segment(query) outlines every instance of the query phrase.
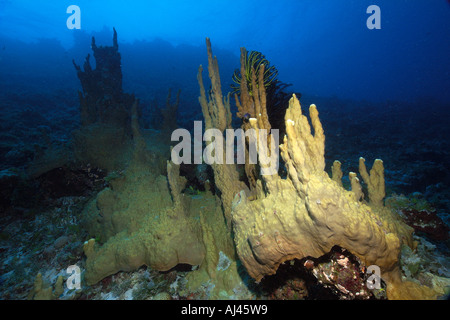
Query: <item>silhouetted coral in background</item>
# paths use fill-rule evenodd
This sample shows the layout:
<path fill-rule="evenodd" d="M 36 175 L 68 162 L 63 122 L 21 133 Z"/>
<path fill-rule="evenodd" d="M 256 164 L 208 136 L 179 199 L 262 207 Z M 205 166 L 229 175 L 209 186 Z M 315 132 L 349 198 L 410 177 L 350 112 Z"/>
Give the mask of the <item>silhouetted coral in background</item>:
<path fill-rule="evenodd" d="M 95 123 L 104 123 L 126 128 L 130 128 L 131 107 L 135 100 L 135 96 L 123 92 L 122 85 L 121 57 L 118 51 L 117 33 L 114 28 L 113 46 L 97 46 L 93 36 L 91 47 L 95 58 L 96 68 L 92 69 L 89 59 L 91 59 L 89 53 L 84 64 L 84 71 L 73 61 L 79 80 L 80 80 L 83 92 L 79 92 L 81 115 L 81 124 L 84 126 Z"/>

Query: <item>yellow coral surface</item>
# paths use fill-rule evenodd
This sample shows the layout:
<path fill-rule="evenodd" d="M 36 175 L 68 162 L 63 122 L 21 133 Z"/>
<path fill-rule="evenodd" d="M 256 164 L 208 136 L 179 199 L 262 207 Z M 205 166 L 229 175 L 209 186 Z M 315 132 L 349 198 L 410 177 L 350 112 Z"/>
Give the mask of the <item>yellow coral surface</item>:
<path fill-rule="evenodd" d="M 285 120 L 287 134 L 280 148 L 288 173 L 287 179 L 278 178 L 266 179 L 267 191 L 265 196 L 253 201 L 247 199 L 245 192 L 240 192 L 234 199 L 232 215 L 237 251 L 240 259 L 251 276 L 258 281 L 265 276 L 276 273 L 278 266 L 286 260 L 299 259 L 307 257 L 319 257 L 330 251 L 335 244 L 348 250 L 360 258 L 367 266 L 376 265 L 381 268 L 382 278 L 388 283 L 388 293 L 390 298 L 419 298 L 430 297 L 432 290 L 401 281 L 398 260 L 402 243 L 412 244 L 412 230 L 390 211 L 384 208 L 376 210 L 363 201 L 352 191 L 345 190 L 339 182 L 332 180 L 324 170 L 325 166 L 324 153 L 325 137 L 316 106 L 311 104 L 309 111 L 312 129 L 307 118 L 303 113 L 299 102 L 295 95 L 290 100 Z M 382 177 L 382 163 L 377 160 L 369 177 L 365 176 L 371 184 L 371 199 L 378 208 L 384 195 L 384 177 Z"/>

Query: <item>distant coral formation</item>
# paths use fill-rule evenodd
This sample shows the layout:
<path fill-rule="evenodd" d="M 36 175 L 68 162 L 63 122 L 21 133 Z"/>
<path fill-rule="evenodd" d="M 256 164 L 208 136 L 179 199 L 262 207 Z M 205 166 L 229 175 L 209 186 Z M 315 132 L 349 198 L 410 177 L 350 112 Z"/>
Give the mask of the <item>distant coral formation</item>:
<path fill-rule="evenodd" d="M 92 70 L 89 54 L 86 59 L 84 65 L 84 70 L 73 61 L 83 90 L 79 94 L 80 103 L 81 127 L 73 132 L 76 159 L 85 163 L 89 163 L 102 169 L 113 170 L 124 166 L 130 154 L 132 146 L 131 112 L 134 105 L 138 106 L 138 102 L 134 96 L 123 92 L 122 85 L 121 57 L 118 49 L 117 34 L 114 29 L 113 46 L 97 46 L 93 37 L 91 46 L 94 55 L 96 67 Z"/>
<path fill-rule="evenodd" d="M 81 121 L 82 127 L 94 123 L 101 123 L 113 125 L 131 130 L 130 120 L 131 118 L 131 108 L 135 100 L 134 96 L 123 92 L 122 83 L 121 57 L 118 50 L 117 33 L 114 28 L 113 42 L 113 46 L 97 46 L 93 36 L 91 46 L 95 60 L 96 69 L 92 69 L 90 62 L 90 55 L 88 54 L 84 63 L 84 70 L 73 61 L 82 87 L 82 92 L 79 92 L 80 101 Z"/>

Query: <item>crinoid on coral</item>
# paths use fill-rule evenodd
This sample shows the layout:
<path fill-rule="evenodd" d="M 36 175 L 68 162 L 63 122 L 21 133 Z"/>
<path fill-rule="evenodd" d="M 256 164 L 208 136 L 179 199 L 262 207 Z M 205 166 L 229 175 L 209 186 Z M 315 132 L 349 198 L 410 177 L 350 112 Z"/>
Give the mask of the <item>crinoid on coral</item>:
<path fill-rule="evenodd" d="M 248 92 L 252 95 L 257 88 L 253 88 L 252 83 L 252 68 L 257 75 L 261 67 L 264 66 L 264 81 L 263 83 L 266 88 L 268 87 L 275 81 L 278 74 L 278 70 L 274 66 L 270 66 L 269 62 L 261 52 L 255 51 L 249 51 L 246 55 L 244 59 L 241 58 L 241 69 L 236 69 L 232 76 L 232 81 L 231 88 L 233 89 L 232 94 L 238 93 L 239 95 L 241 88 L 241 83 L 244 79 L 247 85 Z"/>
<path fill-rule="evenodd" d="M 270 66 L 269 61 L 259 52 L 255 51 L 247 52 L 245 48 L 242 48 L 240 57 L 241 69 L 236 69 L 232 77 L 233 84 L 231 86 L 234 95 L 239 109 L 237 115 L 243 122 L 242 129 L 248 129 L 248 120 L 257 116 L 258 114 L 253 102 L 246 103 L 245 96 L 253 97 L 258 94 L 260 83 L 262 83 L 265 91 L 265 105 L 264 109 L 266 112 L 272 128 L 279 130 L 279 137 L 283 137 L 285 133 L 284 117 L 292 92 L 288 93 L 286 90 L 291 84 L 284 83 L 277 78 L 278 74 L 278 70 L 274 66 Z M 301 93 L 296 93 L 297 97 L 301 97 Z M 239 97 L 242 103 L 237 102 Z"/>

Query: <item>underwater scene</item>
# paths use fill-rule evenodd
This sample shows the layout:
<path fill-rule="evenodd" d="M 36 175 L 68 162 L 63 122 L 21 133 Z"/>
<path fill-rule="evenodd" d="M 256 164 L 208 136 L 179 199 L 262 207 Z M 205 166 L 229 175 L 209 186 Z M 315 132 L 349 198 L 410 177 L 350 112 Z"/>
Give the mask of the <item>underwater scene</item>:
<path fill-rule="evenodd" d="M 450 1 L 442 0 L 347 0 L 215 1 L 209 0 L 55 1 L 0 0 L 0 300 L 121 300 L 252 301 L 258 303 L 280 300 L 448 300 L 450 292 Z M 177 313 L 213 316 L 214 309 L 199 309 L 190 304 Z M 267 313 L 267 304 L 254 304 L 255 308 L 234 309 L 234 314 Z"/>

